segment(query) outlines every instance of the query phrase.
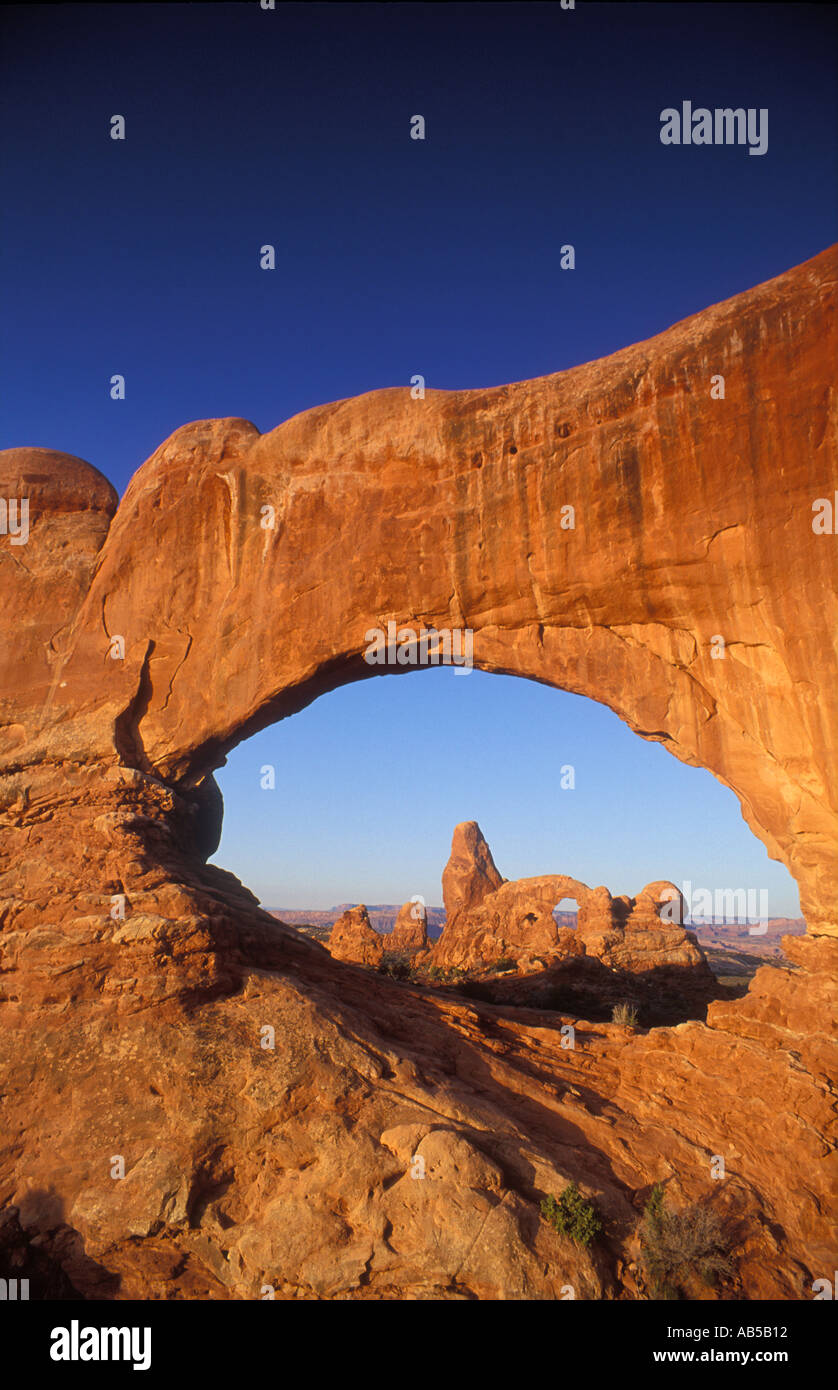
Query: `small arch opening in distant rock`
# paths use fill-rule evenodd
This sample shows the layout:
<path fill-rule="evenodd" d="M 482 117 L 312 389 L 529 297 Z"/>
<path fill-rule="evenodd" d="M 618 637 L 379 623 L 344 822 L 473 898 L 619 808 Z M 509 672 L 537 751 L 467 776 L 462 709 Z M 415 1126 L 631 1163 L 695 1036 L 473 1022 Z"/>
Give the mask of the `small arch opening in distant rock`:
<path fill-rule="evenodd" d="M 579 905 L 575 898 L 565 897 L 552 908 L 552 915 L 557 926 L 577 930 Z"/>

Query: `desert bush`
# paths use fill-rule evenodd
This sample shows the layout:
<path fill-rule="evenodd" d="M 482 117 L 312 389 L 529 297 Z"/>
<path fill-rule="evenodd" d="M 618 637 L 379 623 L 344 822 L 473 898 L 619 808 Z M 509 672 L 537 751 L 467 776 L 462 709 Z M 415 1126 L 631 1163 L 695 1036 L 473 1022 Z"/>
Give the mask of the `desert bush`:
<path fill-rule="evenodd" d="M 612 1022 L 623 1025 L 630 1026 L 635 1026 L 638 1021 L 638 1012 L 636 1007 L 626 1001 L 614 1005 L 612 1012 Z"/>
<path fill-rule="evenodd" d="M 602 1224 L 593 1205 L 585 1201 L 575 1183 L 571 1182 L 564 1190 L 558 1199 L 550 1195 L 541 1202 L 541 1211 L 546 1220 L 560 1233 L 568 1236 L 577 1244 L 586 1248 L 602 1229 Z"/>
<path fill-rule="evenodd" d="M 433 965 L 428 968 L 427 975 L 428 980 L 435 983 L 446 984 L 455 983 L 467 977 L 469 972 L 462 968 L 454 966 L 447 968 Z"/>
<path fill-rule="evenodd" d="M 718 1277 L 732 1272 L 733 1265 L 728 1253 L 730 1243 L 718 1213 L 706 1205 L 694 1204 L 677 1213 L 665 1205 L 662 1183 L 657 1183 L 653 1188 L 645 1208 L 640 1234 L 644 1265 L 654 1298 L 675 1299 L 683 1284 L 696 1276 L 712 1286 Z"/>
<path fill-rule="evenodd" d="M 378 972 L 395 979 L 402 980 L 412 979 L 414 973 L 409 954 L 401 952 L 390 952 L 384 954 L 377 967 Z"/>
<path fill-rule="evenodd" d="M 487 970 L 497 973 L 508 971 L 516 968 L 516 963 L 512 958 L 506 957 L 502 957 L 487 966 Z"/>

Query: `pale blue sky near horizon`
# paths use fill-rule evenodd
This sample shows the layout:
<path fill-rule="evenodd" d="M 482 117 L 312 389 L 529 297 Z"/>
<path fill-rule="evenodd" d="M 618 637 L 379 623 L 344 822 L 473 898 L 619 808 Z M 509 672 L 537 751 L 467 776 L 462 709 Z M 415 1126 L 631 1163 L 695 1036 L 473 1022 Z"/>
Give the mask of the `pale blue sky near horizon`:
<path fill-rule="evenodd" d="M 179 425 L 206 417 L 243 416 L 265 432 L 302 409 L 424 376 L 430 388 L 484 387 L 544 375 L 611 353 L 813 257 L 838 237 L 838 92 L 835 13 L 817 5 L 559 4 L 283 4 L 268 12 L 253 4 L 0 6 L 0 447 L 42 445 L 88 459 L 123 492 L 133 472 Z M 456 821 L 477 818 L 506 877 L 559 871 L 627 893 L 658 877 L 715 887 L 767 888 L 771 915 L 798 915 L 797 887 L 745 826 L 734 793 L 632 734 L 612 712 L 592 702 L 513 678 L 429 670 L 347 686 L 237 748 L 217 777 L 227 806 L 218 860 L 272 906 L 329 907 L 340 901 L 441 900 L 440 877 Z M 663 147 L 659 112 L 688 100 L 695 106 L 768 109 L 768 151 L 755 157 L 743 146 Z M 258 768 L 275 762 L 277 790 L 259 790 Z M 576 790 L 560 791 L 558 768 L 576 765 Z M 277 270 L 259 269 L 262 244 L 277 246 Z M 125 115 L 126 141 L 110 140 L 111 114 Z M 426 116 L 426 140 L 409 139 L 412 114 Z M 125 375 L 126 399 L 109 399 L 112 374 Z M 560 270 L 560 247 L 575 245 L 576 269 Z"/>

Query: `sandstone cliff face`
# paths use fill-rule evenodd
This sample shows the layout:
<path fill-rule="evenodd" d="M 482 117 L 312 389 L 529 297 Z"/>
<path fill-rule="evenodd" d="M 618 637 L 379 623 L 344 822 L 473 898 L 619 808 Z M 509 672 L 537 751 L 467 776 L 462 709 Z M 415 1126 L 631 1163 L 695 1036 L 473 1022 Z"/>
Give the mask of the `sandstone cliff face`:
<path fill-rule="evenodd" d="M 640 1290 L 625 1253 L 651 1181 L 665 1180 L 671 1200 L 711 1198 L 741 1217 L 740 1286 L 749 1296 L 802 1297 L 835 1261 L 832 1101 L 836 951 L 836 539 L 812 532 L 812 501 L 835 490 L 835 251 L 607 359 L 536 381 L 468 393 L 385 391 L 309 411 L 263 436 L 245 420 L 205 421 L 179 429 L 137 472 L 120 504 L 95 468 L 40 449 L 0 453 L 2 487 L 31 497 L 31 532 L 25 548 L 0 537 L 0 599 L 16 624 L 0 670 L 0 1202 L 74 1289 L 111 1296 L 259 1297 L 266 1282 L 283 1298 L 484 1297 L 635 1296 Z M 475 663 L 602 699 L 635 729 L 735 788 L 750 826 L 798 878 L 810 937 L 791 944 L 797 969 L 760 971 L 744 1001 L 712 1006 L 707 1022 L 640 1033 L 559 1016 L 466 1004 L 355 969 L 273 921 L 234 877 L 203 862 L 218 844 L 222 805 L 211 774 L 235 742 L 343 682 L 385 670 L 364 664 L 367 630 L 396 623 L 473 628 Z M 544 1228 L 536 1203 L 573 1177 L 608 1218 L 608 1240 L 590 1259 Z M 710 1156 L 726 1155 L 725 1184 L 710 1181 Z M 710 400 L 709 377 L 725 374 L 725 400 Z M 563 1022 L 575 1025 L 575 1048 L 563 1046 Z"/>

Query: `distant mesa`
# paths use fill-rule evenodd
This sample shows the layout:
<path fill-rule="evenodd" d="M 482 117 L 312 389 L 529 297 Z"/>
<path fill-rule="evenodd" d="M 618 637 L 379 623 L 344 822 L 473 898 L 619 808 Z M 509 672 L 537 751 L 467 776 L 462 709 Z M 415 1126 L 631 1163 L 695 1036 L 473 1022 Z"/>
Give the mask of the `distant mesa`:
<path fill-rule="evenodd" d="M 279 921 L 292 926 L 315 939 L 327 940 L 335 923 L 344 912 L 362 905 L 355 902 L 345 902 L 326 909 L 296 908 L 285 908 L 279 907 L 270 909 L 271 915 Z M 370 922 L 375 930 L 388 936 L 393 932 L 400 913 L 405 909 L 398 904 L 385 904 L 365 905 Z M 445 921 L 445 913 L 442 907 L 423 905 L 429 944 L 440 935 Z M 413 898 L 409 905 L 412 909 L 417 904 Z"/>
<path fill-rule="evenodd" d="M 687 922 L 689 930 L 693 931 L 702 946 L 744 950 L 756 956 L 783 955 L 780 939 L 786 935 L 795 936 L 806 935 L 805 918 L 769 918 L 763 929 L 756 933 L 740 920 L 732 921 L 711 918 L 698 923 Z M 312 939 L 327 943 L 333 926 L 344 911 L 361 905 L 357 903 L 342 903 L 327 909 L 297 908 L 271 908 L 270 915 Z M 385 950 L 396 949 L 392 935 L 399 913 L 404 910 L 396 904 L 367 905 L 367 911 L 372 927 L 385 936 Z M 440 937 L 445 924 L 446 916 L 444 907 L 425 906 L 429 947 Z M 554 909 L 552 915 L 557 927 L 577 928 L 577 911 Z"/>

